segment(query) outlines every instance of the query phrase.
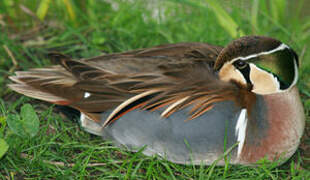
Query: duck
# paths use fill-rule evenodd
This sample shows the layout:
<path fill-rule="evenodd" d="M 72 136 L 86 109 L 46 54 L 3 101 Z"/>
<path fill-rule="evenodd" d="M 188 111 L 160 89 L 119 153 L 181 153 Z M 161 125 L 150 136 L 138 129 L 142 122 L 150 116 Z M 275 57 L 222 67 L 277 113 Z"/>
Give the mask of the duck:
<path fill-rule="evenodd" d="M 136 152 L 143 148 L 143 153 L 147 156 L 159 156 L 171 162 L 181 164 L 210 165 L 216 162 L 218 166 L 226 163 L 242 165 L 253 165 L 263 159 L 284 162 L 292 156 L 298 147 L 305 125 L 305 118 L 304 111 L 296 84 L 298 79 L 298 56 L 292 48 L 278 40 L 269 37 L 252 35 L 234 40 L 225 47 L 196 42 L 168 44 L 147 48 L 118 53 L 106 54 L 95 57 L 83 59 L 75 59 L 59 53 L 50 53 L 51 58 L 57 63 L 49 67 L 28 69 L 28 71 L 18 71 L 10 78 L 13 83 L 7 85 L 13 90 L 24 95 L 51 103 L 76 109 L 80 112 L 80 124 L 83 129 L 92 134 L 100 136 L 104 139 L 113 141 L 117 145 L 126 148 L 130 151 Z"/>

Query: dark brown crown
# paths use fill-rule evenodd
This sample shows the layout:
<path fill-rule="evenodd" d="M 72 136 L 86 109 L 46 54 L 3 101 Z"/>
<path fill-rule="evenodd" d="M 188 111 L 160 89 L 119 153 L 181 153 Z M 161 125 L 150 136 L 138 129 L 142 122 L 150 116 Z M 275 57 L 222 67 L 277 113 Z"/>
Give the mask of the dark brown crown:
<path fill-rule="evenodd" d="M 214 68 L 215 70 L 219 70 L 223 65 L 226 62 L 238 57 L 245 57 L 250 55 L 259 53 L 269 51 L 278 47 L 282 43 L 279 41 L 268 37 L 260 36 L 244 36 L 232 42 L 222 50 L 217 58 Z"/>

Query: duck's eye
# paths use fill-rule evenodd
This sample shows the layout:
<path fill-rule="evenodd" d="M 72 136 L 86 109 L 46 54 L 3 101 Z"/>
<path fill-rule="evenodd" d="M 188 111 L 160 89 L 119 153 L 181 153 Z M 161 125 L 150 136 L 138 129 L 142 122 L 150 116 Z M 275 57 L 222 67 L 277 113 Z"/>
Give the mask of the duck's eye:
<path fill-rule="evenodd" d="M 241 60 L 238 60 L 234 62 L 233 65 L 238 69 L 242 69 L 246 67 L 247 65 L 247 63 L 246 62 Z"/>

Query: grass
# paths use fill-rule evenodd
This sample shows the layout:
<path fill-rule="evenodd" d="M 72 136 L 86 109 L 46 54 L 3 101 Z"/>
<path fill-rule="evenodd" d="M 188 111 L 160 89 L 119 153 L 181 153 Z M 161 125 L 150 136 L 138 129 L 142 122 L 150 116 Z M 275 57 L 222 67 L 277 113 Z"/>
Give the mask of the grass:
<path fill-rule="evenodd" d="M 306 4 L 302 0 L 293 2 L 282 0 L 278 0 L 272 5 L 266 0 L 249 2 L 245 1 L 220 1 L 221 3 L 214 1 L 174 0 L 146 3 L 142 0 L 133 2 L 120 0 L 114 1 L 80 1 L 60 0 L 50 1 L 2 0 L 0 4 L 0 88 L 0 138 L 4 139 L 9 146 L 9 150 L 0 160 L 0 179 L 18 179 L 22 178 L 37 179 L 96 179 L 100 178 L 111 179 L 236 179 L 244 178 L 253 179 L 305 179 L 310 178 L 310 139 L 309 122 L 310 100 L 310 55 L 309 51 L 310 39 L 310 16 L 305 16 L 302 7 Z M 276 38 L 292 46 L 300 56 L 301 61 L 300 78 L 298 85 L 301 92 L 308 124 L 302 144 L 293 157 L 280 167 L 276 167 L 276 163 L 261 162 L 255 167 L 234 166 L 228 164 L 224 167 L 206 166 L 186 166 L 171 163 L 156 157 L 145 157 L 141 152 L 131 153 L 115 147 L 112 143 L 104 141 L 99 137 L 93 136 L 83 131 L 76 123 L 77 118 L 68 118 L 61 113 L 58 107 L 22 96 L 13 92 L 5 85 L 9 83 L 8 76 L 13 74 L 13 70 L 24 70 L 34 67 L 41 67 L 51 64 L 46 54 L 51 51 L 58 51 L 69 55 L 75 58 L 89 57 L 105 53 L 117 52 L 167 43 L 184 42 L 206 42 L 224 46 L 242 33 L 247 34 L 258 34 Z M 32 138 L 18 136 L 6 125 L 5 120 L 9 115 L 20 111 L 20 107 L 26 103 L 32 104 L 39 116 L 40 122 L 40 128 L 38 134 Z M 105 163 L 99 167 L 93 163 Z M 229 29 L 237 25 L 239 29 Z M 229 22 L 234 26 L 226 26 Z"/>

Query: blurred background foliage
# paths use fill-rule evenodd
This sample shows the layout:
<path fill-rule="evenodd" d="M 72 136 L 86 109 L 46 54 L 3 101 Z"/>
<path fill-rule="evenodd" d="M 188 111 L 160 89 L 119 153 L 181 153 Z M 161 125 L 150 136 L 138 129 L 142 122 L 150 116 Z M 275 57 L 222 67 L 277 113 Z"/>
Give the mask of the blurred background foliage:
<path fill-rule="evenodd" d="M 80 131 L 76 131 L 76 125 L 70 121 L 63 120 L 49 108 L 41 108 L 42 101 L 34 105 L 36 109 L 40 111 L 41 128 L 38 135 L 32 140 L 26 140 L 17 136 L 7 127 L 6 117 L 13 113 L 18 113 L 21 106 L 27 102 L 38 102 L 14 93 L 5 86 L 9 82 L 8 77 L 16 70 L 22 70 L 34 67 L 41 67 L 52 64 L 46 55 L 51 51 L 58 51 L 76 58 L 85 58 L 105 53 L 117 52 L 140 48 L 149 47 L 160 44 L 182 42 L 205 42 L 224 46 L 231 41 L 241 36 L 255 34 L 273 37 L 280 40 L 293 47 L 299 55 L 301 64 L 299 87 L 308 120 L 310 109 L 310 5 L 309 0 L 193 0 L 43 0 L 0 0 L 0 88 L 0 143 L 9 146 L 8 152 L 0 161 L 0 177 L 13 177 L 17 174 L 23 177 L 63 177 L 63 175 L 83 177 L 95 173 L 97 177 L 126 178 L 154 178 L 161 177 L 165 179 L 180 177 L 186 179 L 193 178 L 232 178 L 249 177 L 263 179 L 276 179 L 284 177 L 305 177 L 306 169 L 310 170 L 310 133 L 308 125 L 300 148 L 292 160 L 279 168 L 264 165 L 257 168 L 235 167 L 199 168 L 176 165 L 162 161 L 153 162 L 154 159 L 121 151 L 114 148 L 101 150 L 110 144 L 100 144 L 101 139 Z M 70 171 L 55 167 L 40 159 L 55 160 L 75 164 Z M 86 169 L 89 161 L 112 163 L 111 167 L 98 167 L 91 169 Z M 122 159 L 121 165 L 113 164 L 117 159 Z M 27 154 L 31 159 L 20 156 L 20 153 Z M 35 168 L 41 175 L 37 176 L 33 173 Z M 83 152 L 75 147 L 83 148 Z"/>

